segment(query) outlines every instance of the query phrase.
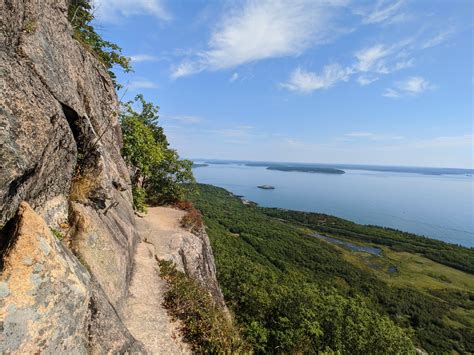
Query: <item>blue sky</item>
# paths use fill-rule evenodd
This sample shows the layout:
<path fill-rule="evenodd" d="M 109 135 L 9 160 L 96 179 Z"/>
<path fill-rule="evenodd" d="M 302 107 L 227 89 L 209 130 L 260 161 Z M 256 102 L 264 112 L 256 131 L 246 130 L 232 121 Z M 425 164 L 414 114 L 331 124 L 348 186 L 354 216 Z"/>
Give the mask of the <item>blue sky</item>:
<path fill-rule="evenodd" d="M 417 166 L 473 167 L 473 2 L 469 0 L 399 0 L 385 1 L 335 0 L 245 1 L 161 0 L 95 0 L 96 26 L 105 38 L 119 44 L 124 54 L 132 58 L 133 73 L 118 73 L 119 81 L 126 87 L 118 93 L 126 101 L 139 93 L 160 106 L 160 120 L 172 145 L 183 157 L 333 163 L 350 163 Z"/>

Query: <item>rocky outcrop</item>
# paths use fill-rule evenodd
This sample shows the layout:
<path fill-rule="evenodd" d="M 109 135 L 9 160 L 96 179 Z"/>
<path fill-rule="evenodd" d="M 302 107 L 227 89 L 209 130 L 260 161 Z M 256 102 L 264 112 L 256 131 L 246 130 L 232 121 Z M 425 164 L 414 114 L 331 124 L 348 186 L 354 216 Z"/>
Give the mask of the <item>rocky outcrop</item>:
<path fill-rule="evenodd" d="M 36 353 L 39 349 L 48 353 L 68 353 L 142 351 L 142 346 L 134 339 L 123 325 L 101 288 L 74 256 L 66 249 L 52 233 L 42 218 L 35 213 L 27 203 L 23 202 L 20 206 L 16 217 L 7 225 L 2 234 L 3 248 L 2 272 L 0 276 L 0 318 L 3 322 L 0 337 L 0 352 Z"/>
<path fill-rule="evenodd" d="M 181 244 L 177 250 L 181 260 L 177 264 L 182 267 L 182 271 L 199 282 L 204 289 L 207 289 L 213 297 L 216 302 L 222 306 L 225 306 L 223 295 L 217 280 L 215 263 L 209 238 L 204 228 L 201 228 L 196 234 L 192 233 L 183 233 L 182 235 Z"/>
<path fill-rule="evenodd" d="M 172 261 L 178 269 L 197 281 L 205 289 L 212 295 L 217 304 L 225 306 L 224 299 L 216 277 L 216 269 L 213 255 L 209 239 L 203 227 L 198 233 L 194 234 L 186 230 L 180 226 L 180 220 L 187 213 L 184 211 L 167 207 L 154 207 L 149 209 L 147 214 L 143 217 L 138 219 L 137 226 L 140 234 L 143 240 L 153 246 L 154 254 L 158 259 L 168 260 Z"/>

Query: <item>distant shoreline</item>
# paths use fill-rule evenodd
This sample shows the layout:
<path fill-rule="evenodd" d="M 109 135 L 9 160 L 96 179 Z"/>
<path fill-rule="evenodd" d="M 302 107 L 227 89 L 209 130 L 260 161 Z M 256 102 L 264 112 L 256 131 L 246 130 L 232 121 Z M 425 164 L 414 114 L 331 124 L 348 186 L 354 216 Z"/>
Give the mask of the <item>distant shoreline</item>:
<path fill-rule="evenodd" d="M 383 172 L 406 173 L 425 175 L 438 176 L 446 175 L 453 176 L 459 176 L 474 177 L 474 169 L 460 168 L 416 167 L 393 166 L 371 165 L 349 164 L 303 163 L 281 162 L 244 161 L 246 160 L 210 160 L 196 159 L 196 161 L 203 161 L 208 165 L 230 165 L 235 164 L 253 167 L 263 167 L 272 170 L 302 172 L 315 172 L 324 173 L 324 169 L 341 170 L 339 171 L 352 170 L 360 170 L 378 172 Z M 340 172 L 336 174 L 341 174 Z"/>
<path fill-rule="evenodd" d="M 309 167 L 301 167 L 281 166 L 271 166 L 266 168 L 266 169 L 271 170 L 289 172 L 296 172 L 315 173 L 330 174 L 334 174 L 338 175 L 345 174 L 345 171 L 339 169 L 331 168 Z"/>

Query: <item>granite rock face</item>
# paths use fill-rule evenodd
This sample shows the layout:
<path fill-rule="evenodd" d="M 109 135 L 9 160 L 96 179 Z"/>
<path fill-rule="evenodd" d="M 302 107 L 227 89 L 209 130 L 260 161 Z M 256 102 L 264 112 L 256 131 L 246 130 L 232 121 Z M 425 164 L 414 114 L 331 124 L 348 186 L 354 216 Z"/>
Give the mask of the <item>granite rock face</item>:
<path fill-rule="evenodd" d="M 203 227 L 196 234 L 190 233 L 183 233 L 180 246 L 178 247 L 177 252 L 180 257 L 180 261 L 177 261 L 178 269 L 182 268 L 181 270 L 191 277 L 199 282 L 201 286 L 208 290 L 218 305 L 225 306 L 223 294 L 217 281 L 216 270 L 213 254 L 208 235 Z"/>
<path fill-rule="evenodd" d="M 122 140 L 118 117 L 119 106 L 114 87 L 106 69 L 93 54 L 73 38 L 73 30 L 67 18 L 68 0 L 4 0 L 0 5 L 0 227 L 6 223 L 0 242 L 3 257 L 11 263 L 2 264 L 0 294 L 4 307 L 0 316 L 1 332 L 0 351 L 28 351 L 32 349 L 68 350 L 80 352 L 90 346 L 89 342 L 96 334 L 107 333 L 97 337 L 96 346 L 120 351 L 134 348 L 135 342 L 121 322 L 120 316 L 129 285 L 135 248 L 138 237 L 135 227 L 129 172 L 120 154 Z M 49 227 L 59 229 L 59 225 L 68 225 L 67 238 L 72 254 L 48 234 Z M 25 235 L 16 236 L 26 218 L 39 226 L 44 222 L 39 235 L 32 229 Z M 31 266 L 22 264 L 24 258 L 33 257 L 44 258 L 44 263 Z M 17 236 L 13 249 L 5 246 Z M 37 215 L 32 212 L 21 201 L 26 201 Z M 81 260 L 87 269 L 73 261 Z M 11 281 L 19 288 L 13 291 Z M 40 268 L 44 271 L 36 272 L 33 267 Z M 21 301 L 11 297 L 25 297 Z"/>
<path fill-rule="evenodd" d="M 21 201 L 27 201 L 52 227 L 68 221 L 80 235 L 76 238 L 71 238 L 75 253 L 85 260 L 99 283 L 106 291 L 114 307 L 120 309 L 131 273 L 132 257 L 137 238 L 135 230 L 129 174 L 120 152 L 122 139 L 118 118 L 118 103 L 115 91 L 106 69 L 95 57 L 72 37 L 72 29 L 67 18 L 67 0 L 8 0 L 3 2 L 0 45 L 1 84 L 0 101 L 0 223 L 5 223 L 13 216 Z M 105 262 L 90 255 L 91 248 L 95 248 L 96 256 L 102 252 L 115 255 Z M 118 278 L 111 284 L 106 276 L 112 267 Z M 87 227 L 100 223 L 100 230 Z"/>
<path fill-rule="evenodd" d="M 39 349 L 47 353 L 69 353 L 141 351 L 142 347 L 129 333 L 108 301 L 101 288 L 74 256 L 59 241 L 52 233 L 42 217 L 36 214 L 27 203 L 23 202 L 20 206 L 17 214 L 2 232 L 3 247 L 2 270 L 0 277 L 0 318 L 3 322 L 0 337 L 0 353 L 36 353 Z"/>

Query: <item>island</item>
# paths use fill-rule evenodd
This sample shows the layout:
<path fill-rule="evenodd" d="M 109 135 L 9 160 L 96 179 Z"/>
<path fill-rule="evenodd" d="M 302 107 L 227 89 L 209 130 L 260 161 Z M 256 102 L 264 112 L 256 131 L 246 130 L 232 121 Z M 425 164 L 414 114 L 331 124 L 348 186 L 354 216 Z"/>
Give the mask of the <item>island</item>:
<path fill-rule="evenodd" d="M 201 167 L 205 167 L 209 166 L 209 164 L 203 163 L 193 163 L 192 166 L 194 168 Z"/>
<path fill-rule="evenodd" d="M 290 172 L 302 172 L 313 173 L 334 174 L 345 174 L 345 171 L 343 170 L 332 168 L 313 167 L 303 166 L 300 167 L 296 166 L 281 166 L 277 165 L 279 166 L 271 166 L 267 167 L 268 170 L 272 170 Z"/>
<path fill-rule="evenodd" d="M 275 189 L 275 187 L 270 185 L 261 185 L 257 186 L 258 188 L 267 190 L 271 190 Z"/>

